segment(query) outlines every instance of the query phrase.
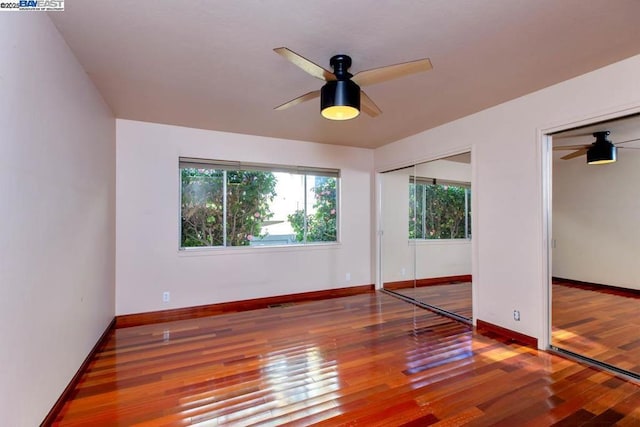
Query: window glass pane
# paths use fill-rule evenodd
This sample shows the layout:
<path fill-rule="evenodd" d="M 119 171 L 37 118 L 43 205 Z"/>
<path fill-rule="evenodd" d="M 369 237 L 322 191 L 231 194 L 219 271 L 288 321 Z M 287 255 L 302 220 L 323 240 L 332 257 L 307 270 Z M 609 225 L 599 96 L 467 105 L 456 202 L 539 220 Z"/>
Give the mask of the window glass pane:
<path fill-rule="evenodd" d="M 419 233 L 416 232 L 416 188 L 418 185 L 411 182 L 409 184 L 409 238 L 411 239 L 420 238 Z"/>
<path fill-rule="evenodd" d="M 409 230 L 409 238 L 420 239 L 457 239 L 470 237 L 470 189 L 465 185 L 435 184 L 428 184 L 423 182 L 409 183 L 409 213 L 410 217 Z"/>
<path fill-rule="evenodd" d="M 273 216 L 271 205 L 276 195 L 276 178 L 274 173 L 261 171 L 237 170 L 226 170 L 227 179 L 226 224 L 227 239 L 226 246 L 249 246 L 253 240 L 261 237 L 263 224 Z"/>
<path fill-rule="evenodd" d="M 427 205 L 426 238 L 431 239 L 446 239 L 465 238 L 464 230 L 465 220 L 465 189 L 462 187 L 447 185 L 426 185 L 427 199 Z"/>
<path fill-rule="evenodd" d="M 303 234 L 303 228 L 295 228 L 299 223 L 303 223 L 304 219 L 304 202 L 305 198 L 304 187 L 305 175 L 282 172 L 272 172 L 276 180 L 275 196 L 268 206 L 271 213 L 269 219 L 263 222 L 260 234 L 251 241 L 251 246 L 285 245 L 299 243 L 303 243 L 302 238 L 298 239 L 298 233 Z"/>
<path fill-rule="evenodd" d="M 333 242 L 337 241 L 337 178 L 333 177 L 312 175 L 306 175 L 306 187 L 303 181 L 302 193 L 303 197 L 299 207 L 293 214 L 287 217 L 295 233 L 295 239 L 296 243 L 318 242 Z"/>
<path fill-rule="evenodd" d="M 307 187 L 308 191 L 307 200 L 307 231 L 306 236 L 307 242 L 332 242 L 337 241 L 337 179 L 333 177 L 307 175 Z"/>
<path fill-rule="evenodd" d="M 467 194 L 466 192 L 467 200 L 467 232 L 465 238 L 471 239 L 471 233 L 472 235 L 471 226 L 471 190 L 467 188 Z"/>
<path fill-rule="evenodd" d="M 223 170 L 186 168 L 181 170 L 181 219 L 182 223 L 181 242 L 182 247 L 223 246 Z"/>
<path fill-rule="evenodd" d="M 415 184 L 415 204 L 416 208 L 415 227 L 416 238 L 422 239 L 425 238 L 425 226 L 424 222 L 426 218 L 425 203 L 425 197 L 426 197 L 424 184 Z"/>

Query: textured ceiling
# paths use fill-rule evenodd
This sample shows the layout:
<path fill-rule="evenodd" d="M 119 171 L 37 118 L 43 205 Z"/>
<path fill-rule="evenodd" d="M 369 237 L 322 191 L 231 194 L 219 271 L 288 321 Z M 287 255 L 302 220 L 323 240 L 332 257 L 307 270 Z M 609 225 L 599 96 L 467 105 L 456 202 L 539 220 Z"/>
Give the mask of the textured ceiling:
<path fill-rule="evenodd" d="M 133 2 L 67 0 L 64 11 L 49 15 L 117 117 L 233 132 L 364 147 L 377 147 L 640 53 L 640 0 L 443 0 L 386 2 L 370 0 L 259 0 L 211 1 L 140 0 Z M 319 87 L 323 84 L 274 53 L 273 48 L 286 46 L 327 69 L 331 55 L 344 52 L 354 58 L 351 73 L 429 56 L 434 70 L 366 87 L 366 92 L 384 112 L 375 119 L 363 115 L 347 122 L 331 122 L 320 117 L 318 98 L 284 111 L 273 111 L 273 107 Z"/>

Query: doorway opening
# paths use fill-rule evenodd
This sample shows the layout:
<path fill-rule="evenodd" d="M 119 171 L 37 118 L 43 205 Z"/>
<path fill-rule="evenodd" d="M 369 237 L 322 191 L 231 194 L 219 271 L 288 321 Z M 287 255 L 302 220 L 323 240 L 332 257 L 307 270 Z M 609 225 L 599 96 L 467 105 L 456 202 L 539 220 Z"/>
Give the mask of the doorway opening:
<path fill-rule="evenodd" d="M 550 345 L 551 349 L 631 378 L 640 379 L 640 257 L 640 186 L 640 114 L 635 114 L 550 134 L 551 140 L 549 216 L 550 314 Z"/>

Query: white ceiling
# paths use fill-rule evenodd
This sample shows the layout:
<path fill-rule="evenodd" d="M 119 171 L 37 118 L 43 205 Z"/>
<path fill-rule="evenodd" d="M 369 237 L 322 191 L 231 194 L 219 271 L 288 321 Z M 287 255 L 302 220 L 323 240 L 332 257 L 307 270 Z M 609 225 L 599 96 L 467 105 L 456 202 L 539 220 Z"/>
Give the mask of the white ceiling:
<path fill-rule="evenodd" d="M 233 132 L 364 147 L 377 147 L 640 53 L 640 0 L 410 0 L 388 2 L 369 0 L 259 0 L 207 1 L 139 0 L 135 2 L 66 0 L 65 11 L 49 14 L 117 117 Z M 329 57 L 342 52 L 354 58 L 351 73 L 429 56 L 434 70 L 364 88 L 384 113 L 376 118 L 364 115 L 347 122 L 331 122 L 320 117 L 318 98 L 284 111 L 273 111 L 273 107 L 322 86 L 322 82 L 306 74 L 271 50 L 284 45 L 329 70 Z"/>

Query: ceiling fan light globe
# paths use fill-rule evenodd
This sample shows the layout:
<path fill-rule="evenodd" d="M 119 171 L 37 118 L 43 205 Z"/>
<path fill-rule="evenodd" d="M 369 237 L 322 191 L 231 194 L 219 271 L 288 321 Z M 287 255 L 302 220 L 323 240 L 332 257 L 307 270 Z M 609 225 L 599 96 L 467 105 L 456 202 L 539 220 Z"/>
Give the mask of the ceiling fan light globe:
<path fill-rule="evenodd" d="M 360 112 L 360 88 L 357 84 L 350 80 L 338 80 L 328 82 L 321 88 L 321 115 L 325 118 L 332 120 L 347 120 L 352 119 L 358 116 Z"/>
<path fill-rule="evenodd" d="M 350 106 L 332 106 L 326 108 L 321 111 L 321 114 L 324 118 L 332 120 L 347 120 L 355 118 L 359 115 L 360 111 L 357 109 Z"/>

